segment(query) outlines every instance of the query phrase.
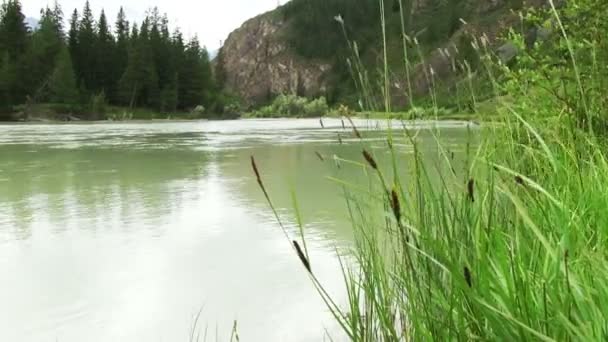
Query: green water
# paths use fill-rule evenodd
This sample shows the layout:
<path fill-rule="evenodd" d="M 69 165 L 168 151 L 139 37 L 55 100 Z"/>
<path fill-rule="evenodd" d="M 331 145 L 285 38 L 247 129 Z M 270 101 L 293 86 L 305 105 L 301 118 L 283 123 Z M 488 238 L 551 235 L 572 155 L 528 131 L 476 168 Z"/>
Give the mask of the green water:
<path fill-rule="evenodd" d="M 318 120 L 245 120 L 221 122 L 178 122 L 59 125 L 0 125 L 0 341 L 187 341 L 197 312 L 201 311 L 199 331 L 208 330 L 208 339 L 228 340 L 233 321 L 237 319 L 241 341 L 320 341 L 328 329 L 338 341 L 341 336 L 270 212 L 252 174 L 249 157 L 254 154 L 275 203 L 291 230 L 295 226 L 289 190 L 296 190 L 308 236 L 308 244 L 315 273 L 337 298 L 344 296 L 335 248 L 347 248 L 352 238 L 341 190 L 327 175 L 358 183 L 367 182 L 362 167 L 344 165 L 338 170 L 332 156 L 361 160 L 361 145 L 338 120 L 325 120 L 325 129 L 321 129 Z M 462 153 L 468 133 L 462 123 L 441 123 L 441 140 L 455 153 Z M 437 146 L 430 130 L 434 123 L 418 124 L 420 144 L 431 157 Z M 365 142 L 382 160 L 385 143 L 383 132 L 369 131 Z M 405 164 L 412 149 L 404 139 L 398 145 Z M 376 128 L 380 123 L 358 120 L 359 129 Z M 322 163 L 316 152 L 326 157 Z M 345 144 L 338 144 L 338 133 Z"/>

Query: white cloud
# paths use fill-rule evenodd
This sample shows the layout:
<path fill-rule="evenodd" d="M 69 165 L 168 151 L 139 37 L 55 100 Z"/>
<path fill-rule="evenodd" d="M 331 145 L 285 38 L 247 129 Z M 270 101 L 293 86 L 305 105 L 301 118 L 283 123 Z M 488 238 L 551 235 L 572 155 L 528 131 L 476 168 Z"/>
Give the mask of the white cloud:
<path fill-rule="evenodd" d="M 199 1 L 177 0 L 155 0 L 143 1 L 139 0 L 126 3 L 120 0 L 90 0 L 94 15 L 98 17 L 103 7 L 110 21 L 113 22 L 122 4 L 129 20 L 141 22 L 147 9 L 157 6 L 161 13 L 167 13 L 172 27 L 179 26 L 186 36 L 197 35 L 202 43 L 212 50 L 219 48 L 220 41 L 224 40 L 231 31 L 237 28 L 246 20 L 260 13 L 276 8 L 278 0 L 203 0 Z M 38 17 L 41 8 L 53 4 L 54 0 L 23 0 L 22 2 L 26 16 L 31 17 Z M 75 7 L 81 12 L 85 0 L 59 0 L 67 19 L 71 14 Z M 281 4 L 287 0 L 280 0 Z"/>

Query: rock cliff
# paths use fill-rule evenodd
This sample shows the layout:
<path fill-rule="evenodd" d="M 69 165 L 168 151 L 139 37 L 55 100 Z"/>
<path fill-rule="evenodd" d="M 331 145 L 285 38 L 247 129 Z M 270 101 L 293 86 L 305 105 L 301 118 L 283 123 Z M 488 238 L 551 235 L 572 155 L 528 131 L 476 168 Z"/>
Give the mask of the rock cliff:
<path fill-rule="evenodd" d="M 220 51 L 216 63 L 221 65 L 223 70 L 224 85 L 227 90 L 237 95 L 244 100 L 246 105 L 254 105 L 265 101 L 279 94 L 295 94 L 309 97 L 323 95 L 326 89 L 326 77 L 332 66 L 322 61 L 307 60 L 298 56 L 288 45 L 282 34 L 287 24 L 281 17 L 272 12 L 268 12 L 247 21 L 241 27 L 230 34 Z"/>

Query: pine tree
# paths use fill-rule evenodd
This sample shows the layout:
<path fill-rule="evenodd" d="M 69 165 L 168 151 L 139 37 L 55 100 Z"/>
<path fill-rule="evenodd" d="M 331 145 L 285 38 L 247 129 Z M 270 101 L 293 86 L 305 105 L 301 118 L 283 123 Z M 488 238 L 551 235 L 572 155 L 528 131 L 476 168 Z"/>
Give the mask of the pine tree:
<path fill-rule="evenodd" d="M 57 36 L 61 37 L 62 41 L 65 37 L 64 26 L 64 14 L 62 9 L 60 5 L 57 1 L 55 1 L 54 6 L 50 14 L 53 20 L 53 24 L 54 24 Z"/>
<path fill-rule="evenodd" d="M 184 58 L 179 71 L 179 94 L 180 108 L 187 109 L 191 109 L 199 105 L 209 106 L 210 93 L 209 92 L 212 86 L 212 79 L 211 66 L 206 49 L 201 49 L 198 39 L 195 37 L 189 42 L 185 51 Z"/>
<path fill-rule="evenodd" d="M 171 76 L 172 72 L 169 67 L 169 51 L 168 51 L 161 35 L 161 28 L 162 22 L 157 8 L 156 7 L 151 11 L 150 18 L 150 29 L 149 42 L 152 56 L 156 67 L 157 75 L 160 84 L 164 84 L 168 82 Z"/>
<path fill-rule="evenodd" d="M 115 88 L 118 88 L 118 82 L 124 73 L 127 66 L 129 55 L 129 23 L 126 18 L 123 8 L 121 7 L 117 17 L 115 27 L 116 43 L 114 51 L 112 73 L 113 71 L 113 78 L 115 81 Z M 114 93 L 110 95 L 110 100 L 117 103 L 121 103 L 121 99 L 122 97 L 119 89 L 115 89 Z"/>
<path fill-rule="evenodd" d="M 170 81 L 164 86 L 161 92 L 161 102 L 160 107 L 161 111 L 166 112 L 173 112 L 177 109 L 178 103 L 178 74 L 174 73 L 173 77 L 171 77 Z"/>
<path fill-rule="evenodd" d="M 138 34 L 134 28 L 131 41 L 132 41 L 127 68 L 120 82 L 121 93 L 124 100 L 132 106 L 138 105 L 151 107 L 158 109 L 160 106 L 160 91 L 158 82 L 158 78 L 150 46 L 150 20 L 146 18 L 142 24 Z"/>
<path fill-rule="evenodd" d="M 70 26 L 68 37 L 68 47 L 74 66 L 74 70 L 81 70 L 79 60 L 79 50 L 80 48 L 78 42 L 78 37 L 79 15 L 77 9 L 74 9 L 69 22 Z"/>
<path fill-rule="evenodd" d="M 58 3 L 41 11 L 39 27 L 32 33 L 27 29 L 19 0 L 5 0 L 0 9 L 0 107 L 9 108 L 13 105 L 26 103 L 26 98 L 35 102 L 49 101 L 65 104 L 91 104 L 93 98 L 100 99 L 103 93 L 111 104 L 137 106 L 170 111 L 193 108 L 199 105 L 209 106 L 219 89 L 214 81 L 208 53 L 195 38 L 185 44 L 181 32 L 169 33 L 169 22 L 166 15 L 161 15 L 157 8 L 150 10 L 147 17 L 140 25 L 130 25 L 123 9 L 119 12 L 113 34 L 103 11 L 96 22 L 87 0 L 81 15 L 75 9 L 70 17 L 68 33 L 64 32 L 64 14 Z"/>
<path fill-rule="evenodd" d="M 29 30 L 25 22 L 25 17 L 22 11 L 22 7 L 19 0 L 10 0 L 2 4 L 2 17 L 0 23 L 0 51 L 4 51 L 8 52 L 10 61 L 14 63 L 25 53 L 27 47 L 29 32 Z"/>
<path fill-rule="evenodd" d="M 41 11 L 41 18 L 39 23 L 39 27 L 33 34 L 31 38 L 31 43 L 28 48 L 26 62 L 28 73 L 24 75 L 23 80 L 26 84 L 29 91 L 35 101 L 39 102 L 48 100 L 47 94 L 48 86 L 48 80 L 54 68 L 54 63 L 60 50 L 64 47 L 63 35 L 58 24 L 53 10 L 47 8 Z"/>
<path fill-rule="evenodd" d="M 0 53 L 4 53 L 3 60 L 2 71 L 0 74 L 0 83 L 3 83 L 5 103 L 7 105 L 23 103 L 28 92 L 26 79 L 17 77 L 17 75 L 26 75 L 26 68 L 27 70 L 25 55 L 28 46 L 29 38 L 29 33 L 19 0 L 10 0 L 2 4 L 0 12 Z"/>
<path fill-rule="evenodd" d="M 77 64 L 76 73 L 78 78 L 84 82 L 84 87 L 92 94 L 101 88 L 96 81 L 95 64 L 95 48 L 96 42 L 95 21 L 91 10 L 89 1 L 87 0 L 84 7 L 82 17 L 79 23 L 77 36 L 78 40 L 77 59 L 80 61 Z"/>
<path fill-rule="evenodd" d="M 94 41 L 95 45 L 95 66 L 94 70 L 96 77 L 96 84 L 98 88 L 94 89 L 95 93 L 102 91 L 112 99 L 114 96 L 114 86 L 117 80 L 115 77 L 116 72 L 112 70 L 114 66 L 114 59 L 115 51 L 114 38 L 110 32 L 107 20 L 104 11 L 102 10 L 97 26 L 97 39 Z"/>
<path fill-rule="evenodd" d="M 11 88 L 14 82 L 14 72 L 7 51 L 2 55 L 0 55 L 0 113 L 10 111 L 10 107 L 12 103 L 12 97 Z"/>
<path fill-rule="evenodd" d="M 79 93 L 75 75 L 70 54 L 66 47 L 60 51 L 55 64 L 55 68 L 49 80 L 49 91 L 50 101 L 55 103 L 70 104 L 77 104 L 79 100 Z"/>

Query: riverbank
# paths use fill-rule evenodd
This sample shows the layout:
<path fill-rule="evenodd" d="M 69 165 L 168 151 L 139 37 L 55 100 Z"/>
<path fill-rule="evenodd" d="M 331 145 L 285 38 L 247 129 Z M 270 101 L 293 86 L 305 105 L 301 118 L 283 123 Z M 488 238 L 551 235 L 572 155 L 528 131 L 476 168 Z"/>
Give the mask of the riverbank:
<path fill-rule="evenodd" d="M 239 118 L 240 114 L 221 114 L 209 112 L 202 108 L 197 108 L 191 111 L 161 112 L 145 108 L 133 108 L 113 106 L 108 106 L 95 110 L 87 107 L 45 103 L 26 106 L 25 105 L 17 106 L 0 116 L 0 122 L 36 122 L 45 123 L 68 122 L 77 122 L 82 121 L 86 122 L 103 121 L 139 121 L 162 120 L 201 120 L 205 119 L 214 120 L 222 120 Z"/>

